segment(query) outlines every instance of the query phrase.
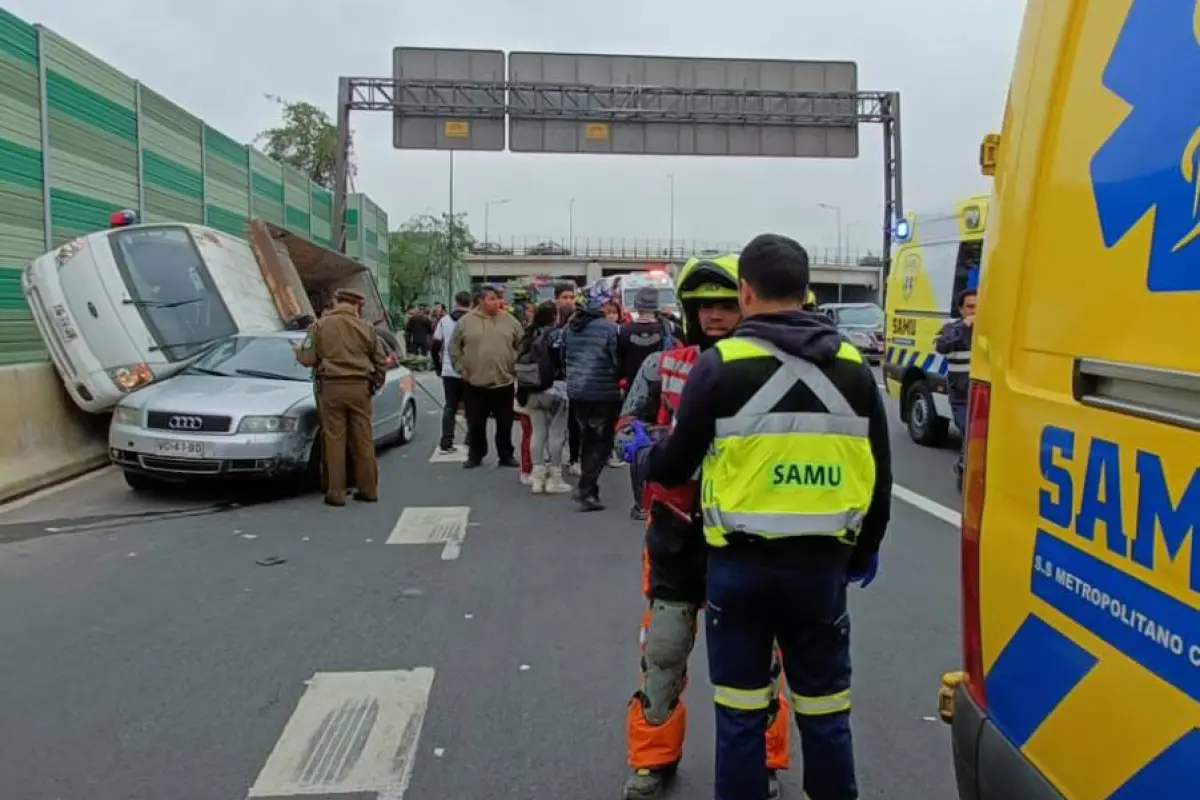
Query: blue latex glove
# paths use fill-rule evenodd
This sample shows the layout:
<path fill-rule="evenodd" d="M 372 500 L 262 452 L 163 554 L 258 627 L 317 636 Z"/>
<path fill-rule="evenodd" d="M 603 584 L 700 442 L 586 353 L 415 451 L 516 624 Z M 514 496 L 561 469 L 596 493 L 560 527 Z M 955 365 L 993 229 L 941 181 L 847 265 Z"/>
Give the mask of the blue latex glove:
<path fill-rule="evenodd" d="M 853 583 L 860 583 L 863 588 L 867 588 L 875 579 L 877 575 L 879 567 L 879 555 L 876 553 L 871 556 L 865 569 L 861 570 L 851 570 L 849 574 L 849 580 Z"/>
<path fill-rule="evenodd" d="M 622 460 L 631 465 L 636 459 L 638 451 L 653 444 L 653 440 L 647 432 L 643 422 L 639 421 L 634 421 L 630 427 L 632 438 L 627 440 L 622 449 Z"/>

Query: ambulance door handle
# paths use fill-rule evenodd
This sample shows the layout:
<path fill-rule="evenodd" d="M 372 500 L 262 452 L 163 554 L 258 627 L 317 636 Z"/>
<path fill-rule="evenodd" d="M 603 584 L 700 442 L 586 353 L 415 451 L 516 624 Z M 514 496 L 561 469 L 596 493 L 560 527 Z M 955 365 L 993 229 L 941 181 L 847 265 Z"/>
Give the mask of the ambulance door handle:
<path fill-rule="evenodd" d="M 1078 359 L 1074 362 L 1073 377 L 1073 397 L 1083 405 L 1146 419 L 1194 431 L 1200 431 L 1200 374 L 1189 372 L 1091 359 Z"/>

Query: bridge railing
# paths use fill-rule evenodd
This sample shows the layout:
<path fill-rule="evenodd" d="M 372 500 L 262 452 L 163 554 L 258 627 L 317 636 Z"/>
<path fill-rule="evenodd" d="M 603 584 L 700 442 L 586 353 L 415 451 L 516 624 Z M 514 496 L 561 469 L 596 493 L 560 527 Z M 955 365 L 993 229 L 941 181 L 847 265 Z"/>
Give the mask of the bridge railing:
<path fill-rule="evenodd" d="M 556 238 L 532 237 L 494 237 L 488 242 L 479 241 L 471 254 L 476 258 L 490 256 L 605 258 L 660 260 L 665 262 L 683 261 L 698 253 L 715 255 L 740 251 L 745 242 L 709 242 L 694 240 L 678 240 L 594 237 Z M 877 255 L 865 250 L 814 247 L 807 248 L 811 264 L 878 267 L 880 263 Z"/>

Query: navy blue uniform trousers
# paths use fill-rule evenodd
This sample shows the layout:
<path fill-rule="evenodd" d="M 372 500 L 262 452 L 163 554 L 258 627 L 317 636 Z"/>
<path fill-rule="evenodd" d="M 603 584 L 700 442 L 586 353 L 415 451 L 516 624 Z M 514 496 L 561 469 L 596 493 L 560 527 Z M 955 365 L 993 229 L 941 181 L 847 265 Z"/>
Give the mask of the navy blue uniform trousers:
<path fill-rule="evenodd" d="M 709 554 L 705 621 L 710 674 L 716 694 L 716 800 L 766 800 L 768 791 L 765 745 L 769 706 L 773 647 L 778 642 L 800 734 L 803 762 L 803 786 L 809 800 L 856 800 L 857 792 L 850 723 L 850 624 L 847 609 L 848 576 L 845 569 L 824 564 L 779 566 L 747 561 L 714 548 Z"/>

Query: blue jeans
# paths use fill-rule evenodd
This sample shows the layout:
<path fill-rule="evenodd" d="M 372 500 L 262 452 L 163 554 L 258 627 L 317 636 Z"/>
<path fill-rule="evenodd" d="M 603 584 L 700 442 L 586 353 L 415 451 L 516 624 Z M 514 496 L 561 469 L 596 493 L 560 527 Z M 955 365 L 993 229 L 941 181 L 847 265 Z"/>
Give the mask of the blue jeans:
<path fill-rule="evenodd" d="M 847 575 L 845 569 L 818 564 L 785 567 L 746 562 L 714 550 L 709 555 L 705 620 L 710 674 L 716 694 L 716 800 L 765 800 L 768 790 L 765 744 L 769 710 L 773 645 L 778 642 L 800 734 L 804 768 L 803 786 L 809 800 L 856 800 L 857 791 L 850 724 L 850 624 L 847 609 Z"/>

